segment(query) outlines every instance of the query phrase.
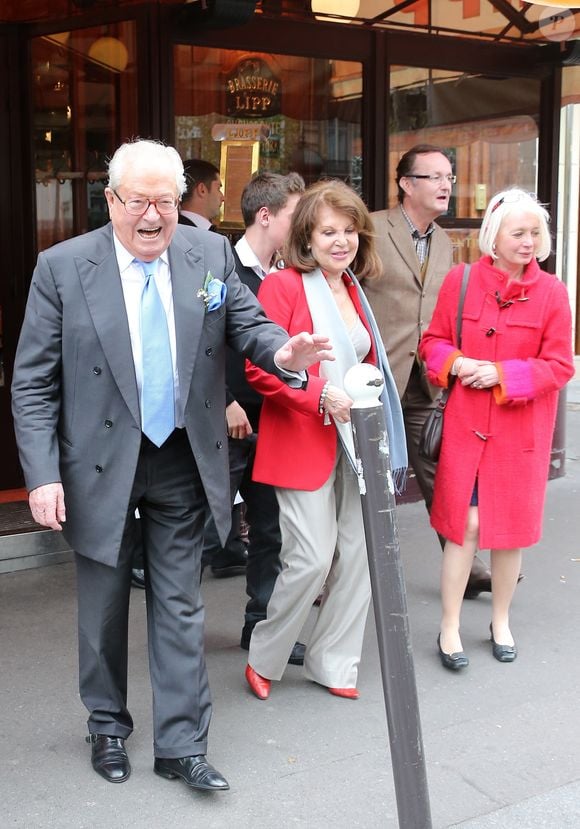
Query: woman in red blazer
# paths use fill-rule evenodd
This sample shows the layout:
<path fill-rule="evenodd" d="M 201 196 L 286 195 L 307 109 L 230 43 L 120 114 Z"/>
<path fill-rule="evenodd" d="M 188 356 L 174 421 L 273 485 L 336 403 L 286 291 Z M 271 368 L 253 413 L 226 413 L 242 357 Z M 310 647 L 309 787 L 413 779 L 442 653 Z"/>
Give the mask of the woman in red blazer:
<path fill-rule="evenodd" d="M 549 215 L 533 196 L 515 188 L 493 196 L 482 222 L 479 243 L 483 255 L 471 270 L 462 319 L 462 351 L 453 343 L 463 265 L 452 269 L 443 283 L 432 321 L 419 346 L 431 381 L 446 388 L 451 375 L 458 375 L 446 409 L 441 455 L 437 467 L 431 525 L 448 540 L 444 552 L 441 583 L 443 614 L 437 647 L 443 666 L 456 671 L 469 662 L 462 650 L 459 628 L 462 600 L 475 548 L 491 548 L 492 616 L 490 628 L 493 657 L 502 662 L 512 662 L 518 654 L 509 625 L 510 604 L 520 571 L 521 549 L 537 542 L 541 535 L 543 507 L 558 394 L 574 372 L 571 344 L 571 316 L 566 287 L 554 276 L 542 271 L 538 264 L 550 254 Z"/>
<path fill-rule="evenodd" d="M 275 486 L 280 509 L 282 567 L 267 609 L 267 619 L 257 624 L 251 637 L 246 677 L 255 695 L 264 700 L 269 695 L 271 682 L 281 678 L 293 646 L 324 583 L 326 588 L 305 654 L 304 675 L 340 697 L 358 698 L 357 676 L 370 593 L 365 541 L 350 422 L 351 400 L 343 389 L 342 379 L 349 367 L 363 361 L 382 366 L 389 395 L 386 401 L 393 468 L 407 466 L 399 402 L 369 305 L 350 267 L 360 276 L 371 277 L 381 269 L 374 248 L 371 219 L 361 198 L 344 183 L 336 180 L 316 183 L 301 197 L 293 216 L 286 261 L 293 267 L 266 276 L 258 295 L 267 315 L 289 331 L 306 331 L 329 336 L 336 362 L 311 366 L 306 390 L 288 390 L 273 376 L 248 363 L 247 377 L 264 399 L 260 420 L 253 476 L 255 480 Z"/>

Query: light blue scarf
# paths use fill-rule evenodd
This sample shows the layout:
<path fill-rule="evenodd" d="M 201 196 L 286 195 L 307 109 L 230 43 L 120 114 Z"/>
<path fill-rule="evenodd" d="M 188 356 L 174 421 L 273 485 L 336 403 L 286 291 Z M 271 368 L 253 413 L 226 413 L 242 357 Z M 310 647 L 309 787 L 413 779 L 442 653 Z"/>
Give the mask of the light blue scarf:
<path fill-rule="evenodd" d="M 303 274 L 302 278 L 307 301 L 313 324 L 314 333 L 330 337 L 335 361 L 323 361 L 320 365 L 320 375 L 339 388 L 344 389 L 344 376 L 351 367 L 359 363 L 352 343 L 328 284 L 320 268 L 312 272 Z M 379 366 L 385 382 L 380 398 L 385 414 L 393 478 L 398 492 L 403 487 L 408 463 L 403 418 L 400 402 L 377 325 L 369 303 L 352 271 L 348 270 L 348 274 L 356 288 L 360 303 L 371 331 Z M 334 421 L 341 443 L 354 470 L 357 468 L 351 424 Z"/>

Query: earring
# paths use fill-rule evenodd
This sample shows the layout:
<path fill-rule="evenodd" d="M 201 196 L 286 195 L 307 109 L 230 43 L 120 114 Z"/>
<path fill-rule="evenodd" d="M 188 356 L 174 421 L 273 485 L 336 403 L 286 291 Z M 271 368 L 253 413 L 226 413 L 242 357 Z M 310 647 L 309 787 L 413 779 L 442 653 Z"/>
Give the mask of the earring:
<path fill-rule="evenodd" d="M 491 254 L 493 259 L 497 259 L 496 246 L 495 242 L 492 246 L 492 254 Z"/>

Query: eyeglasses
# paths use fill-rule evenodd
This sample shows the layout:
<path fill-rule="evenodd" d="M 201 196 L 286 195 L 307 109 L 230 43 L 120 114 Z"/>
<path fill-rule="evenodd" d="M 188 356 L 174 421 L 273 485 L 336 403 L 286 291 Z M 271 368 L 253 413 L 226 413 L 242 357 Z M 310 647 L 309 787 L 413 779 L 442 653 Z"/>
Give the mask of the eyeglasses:
<path fill-rule="evenodd" d="M 433 183 L 440 184 L 444 181 L 446 181 L 453 185 L 455 184 L 457 179 L 456 175 L 449 174 L 445 175 L 437 174 L 408 174 L 406 177 L 418 179 L 423 179 L 428 180 Z"/>
<path fill-rule="evenodd" d="M 535 202 L 537 202 L 537 196 L 534 192 L 515 191 L 515 192 L 506 194 L 497 200 L 490 211 L 490 215 L 503 204 L 517 203 L 519 201 L 527 197 L 531 198 Z"/>
<path fill-rule="evenodd" d="M 140 216 L 146 213 L 150 206 L 153 204 L 160 215 L 168 215 L 175 211 L 179 203 L 179 199 L 168 195 L 163 196 L 157 199 L 135 198 L 131 198 L 124 201 L 113 188 L 113 193 L 123 205 L 127 213 L 131 215 Z"/>

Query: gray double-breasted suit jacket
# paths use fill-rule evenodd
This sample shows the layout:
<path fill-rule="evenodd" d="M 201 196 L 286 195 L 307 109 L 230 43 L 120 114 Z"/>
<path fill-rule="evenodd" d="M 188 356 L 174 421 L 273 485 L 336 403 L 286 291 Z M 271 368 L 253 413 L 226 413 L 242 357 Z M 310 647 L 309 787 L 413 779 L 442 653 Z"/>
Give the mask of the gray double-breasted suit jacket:
<path fill-rule="evenodd" d="M 67 516 L 64 533 L 72 548 L 81 555 L 114 566 L 117 561 L 141 444 L 140 406 L 122 287 L 110 225 L 57 245 L 41 253 L 34 272 L 14 368 L 13 411 L 21 462 L 28 490 L 44 484 L 63 481 Z M 273 362 L 274 352 L 287 341 L 287 333 L 266 318 L 254 295 L 237 279 L 230 245 L 222 236 L 178 225 L 168 250 L 174 305 L 178 375 L 186 429 L 207 498 L 223 542 L 228 534 L 230 518 L 228 455 L 225 416 L 225 342 L 268 371 L 280 375 Z M 203 298 L 197 296 L 209 272 L 227 284 L 226 302 L 216 311 L 207 312 Z"/>
<path fill-rule="evenodd" d="M 427 266 L 422 280 L 421 269 L 408 223 L 398 206 L 391 209 L 371 213 L 376 235 L 377 250 L 384 266 L 380 277 L 365 280 L 363 286 L 370 303 L 383 339 L 400 398 L 404 395 L 416 356 L 419 339 L 431 320 L 441 285 L 452 264 L 452 245 L 444 230 L 436 226 L 431 238 Z M 440 390 L 428 385 L 425 380 L 425 389 L 433 400 Z"/>

